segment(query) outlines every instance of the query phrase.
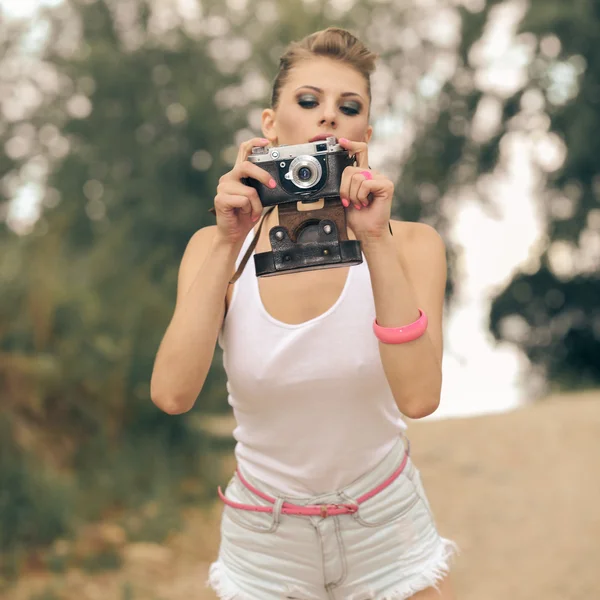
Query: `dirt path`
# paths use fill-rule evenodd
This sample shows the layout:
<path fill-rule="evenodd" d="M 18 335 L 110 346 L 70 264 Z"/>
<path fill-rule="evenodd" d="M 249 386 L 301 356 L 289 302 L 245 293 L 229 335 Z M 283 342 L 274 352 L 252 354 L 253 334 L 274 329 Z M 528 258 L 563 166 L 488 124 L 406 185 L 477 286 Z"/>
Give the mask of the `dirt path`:
<path fill-rule="evenodd" d="M 600 391 L 567 398 L 556 398 L 506 414 L 461 419 L 410 423 L 409 431 L 415 460 L 419 466 L 442 533 L 458 542 L 462 552 L 455 564 L 454 579 L 458 600 L 600 600 Z M 55 596 L 41 596 L 35 600 L 215 600 L 215 596 L 203 587 L 207 568 L 217 549 L 219 505 L 210 516 L 193 510 L 188 516 L 186 530 L 163 546 L 151 544 L 129 544 L 124 547 L 125 566 L 120 571 L 91 576 L 74 570 L 63 576 L 31 575 L 6 596 L 6 600 L 32 600 L 32 593 L 55 588 Z"/>

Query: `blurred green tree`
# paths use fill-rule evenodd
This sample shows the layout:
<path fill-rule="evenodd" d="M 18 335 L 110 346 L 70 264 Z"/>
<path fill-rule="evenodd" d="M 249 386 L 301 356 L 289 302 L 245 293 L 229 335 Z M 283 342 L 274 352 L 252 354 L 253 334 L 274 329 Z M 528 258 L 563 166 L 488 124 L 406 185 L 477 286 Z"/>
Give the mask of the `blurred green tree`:
<path fill-rule="evenodd" d="M 531 251 L 531 257 L 491 302 L 489 327 L 497 340 L 511 342 L 524 350 L 533 367 L 554 388 L 596 387 L 600 382 L 600 311 L 597 300 L 600 296 L 600 155 L 596 131 L 600 131 L 600 26 L 600 8 L 595 0 L 584 0 L 569 4 L 555 0 L 534 0 L 527 3 L 490 0 L 484 3 L 466 2 L 461 10 L 462 36 L 455 69 L 439 95 L 434 114 L 417 140 L 403 171 L 401 187 L 407 214 L 415 218 L 422 217 L 424 207 L 453 214 L 457 199 L 467 188 L 493 215 L 497 205 L 489 190 L 490 177 L 504 177 L 508 151 L 502 149 L 517 136 L 527 141 L 538 185 L 536 192 L 537 207 L 545 229 L 543 239 Z M 486 55 L 482 44 L 496 36 L 496 51 L 504 52 L 494 60 L 502 61 L 507 70 L 502 86 L 482 82 L 494 58 Z M 516 24 L 508 48 L 498 50 L 503 35 L 511 34 L 511 23 Z M 478 118 L 485 113 L 489 131 L 478 131 Z M 512 243 L 509 231 L 505 243 Z"/>
<path fill-rule="evenodd" d="M 582 0 L 571 5 L 555 0 L 534 1 L 521 26 L 522 31 L 534 34 L 540 42 L 530 66 L 530 83 L 508 103 L 507 117 L 512 107 L 523 106 L 532 90 L 540 93 L 554 133 L 565 147 L 566 154 L 563 166 L 549 175 L 549 188 L 542 195 L 547 230 L 547 244 L 540 257 L 538 271 L 517 274 L 506 289 L 496 298 L 491 310 L 491 328 L 498 338 L 511 339 L 511 334 L 518 330 L 520 342 L 533 362 L 541 366 L 555 386 L 571 388 L 598 386 L 600 382 L 600 249 L 600 137 L 596 137 L 600 129 L 600 6 L 593 0 Z"/>
<path fill-rule="evenodd" d="M 506 98 L 492 98 L 503 102 L 503 110 L 498 127 L 486 140 L 474 142 L 472 132 L 477 109 L 494 94 L 485 94 L 469 83 L 465 96 L 465 81 L 476 81 L 478 65 L 477 48 L 483 21 L 489 22 L 495 11 L 506 10 L 509 3 L 488 2 L 482 14 L 463 13 L 462 77 L 447 87 L 448 106 L 462 106 L 464 133 L 450 136 L 450 120 L 457 117 L 450 108 L 436 124 L 434 137 L 445 150 L 441 165 L 454 164 L 465 173 L 464 184 L 470 184 L 503 166 L 502 145 L 515 133 L 526 137 L 532 149 L 533 167 L 539 179 L 537 194 L 539 212 L 546 230 L 542 243 L 532 250 L 533 255 L 494 300 L 490 312 L 490 327 L 496 339 L 513 342 L 524 350 L 535 368 L 540 370 L 551 386 L 562 388 L 592 387 L 600 384 L 600 311 L 597 300 L 600 295 L 600 142 L 594 133 L 600 130 L 600 8 L 594 0 L 566 4 L 557 0 L 537 0 L 526 4 L 513 3 L 512 8 L 524 14 L 516 33 L 526 76 Z M 460 157 L 458 161 L 446 156 L 451 152 Z"/>

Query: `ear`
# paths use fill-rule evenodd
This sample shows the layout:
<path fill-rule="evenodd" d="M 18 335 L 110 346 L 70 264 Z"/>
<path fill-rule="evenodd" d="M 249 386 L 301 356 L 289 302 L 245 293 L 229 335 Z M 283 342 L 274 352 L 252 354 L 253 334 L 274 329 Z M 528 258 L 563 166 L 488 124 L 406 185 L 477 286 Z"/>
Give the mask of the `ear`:
<path fill-rule="evenodd" d="M 369 142 L 372 136 L 373 132 L 373 127 L 371 126 L 369 126 L 366 131 L 365 136 L 365 142 Z"/>
<path fill-rule="evenodd" d="M 262 123 L 262 132 L 265 138 L 269 140 L 274 145 L 277 141 L 275 111 L 271 108 L 263 110 L 261 117 Z"/>

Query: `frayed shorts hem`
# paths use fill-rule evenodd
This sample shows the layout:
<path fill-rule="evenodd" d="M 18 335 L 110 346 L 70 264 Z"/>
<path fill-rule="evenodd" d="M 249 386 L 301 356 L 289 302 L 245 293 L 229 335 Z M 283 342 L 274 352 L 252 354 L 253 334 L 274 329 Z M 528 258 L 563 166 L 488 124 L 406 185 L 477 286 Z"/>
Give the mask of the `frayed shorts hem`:
<path fill-rule="evenodd" d="M 460 551 L 456 543 L 448 539 L 440 538 L 440 544 L 436 552 L 427 563 L 423 564 L 421 573 L 398 584 L 390 584 L 387 590 L 380 592 L 367 588 L 348 596 L 343 600 L 407 600 L 419 592 L 429 588 L 437 588 L 449 573 L 452 560 Z M 242 592 L 228 574 L 225 565 L 218 559 L 210 567 L 206 587 L 212 589 L 220 600 L 263 600 L 265 599 L 254 598 Z M 278 600 L 284 600 L 291 597 L 290 593 L 296 594 L 294 598 L 301 598 L 302 590 L 297 586 L 292 590 L 284 590 Z M 323 587 L 323 597 L 327 597 L 327 591 Z"/>

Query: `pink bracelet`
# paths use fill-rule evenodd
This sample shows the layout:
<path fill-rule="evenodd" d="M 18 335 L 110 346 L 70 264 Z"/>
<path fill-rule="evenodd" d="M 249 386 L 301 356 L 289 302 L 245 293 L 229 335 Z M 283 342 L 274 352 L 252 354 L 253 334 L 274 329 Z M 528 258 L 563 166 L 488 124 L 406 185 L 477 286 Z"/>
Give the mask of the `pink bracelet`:
<path fill-rule="evenodd" d="M 419 308 L 419 318 L 411 324 L 401 327 L 393 328 L 383 327 L 377 324 L 376 318 L 373 323 L 373 330 L 376 337 L 382 342 L 388 344 L 399 344 L 412 341 L 422 336 L 427 329 L 428 319 L 425 313 Z"/>

